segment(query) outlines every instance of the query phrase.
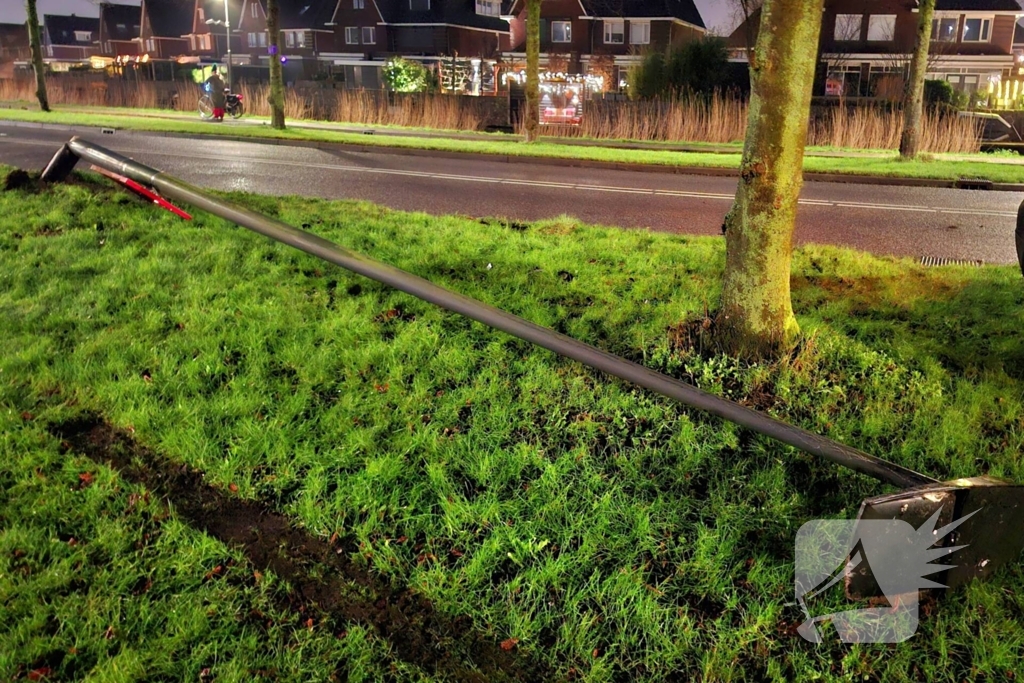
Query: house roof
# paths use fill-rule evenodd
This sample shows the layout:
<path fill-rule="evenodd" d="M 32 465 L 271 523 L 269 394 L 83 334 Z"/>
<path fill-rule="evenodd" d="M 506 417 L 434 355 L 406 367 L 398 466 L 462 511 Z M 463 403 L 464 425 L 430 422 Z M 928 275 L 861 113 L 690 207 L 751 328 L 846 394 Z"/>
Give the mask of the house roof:
<path fill-rule="evenodd" d="M 59 45 L 90 46 L 98 39 L 99 22 L 97 18 L 57 15 L 43 15 L 43 25 L 49 38 L 50 44 Z M 90 36 L 88 40 L 81 41 L 76 38 L 76 32 L 80 31 L 89 32 Z"/>
<path fill-rule="evenodd" d="M 1022 12 L 1021 6 L 1017 3 L 1017 0 L 937 0 L 936 5 L 936 11 L 1010 11 L 1019 13 Z"/>
<path fill-rule="evenodd" d="M 422 11 L 410 10 L 410 0 L 393 0 L 389 2 L 379 2 L 378 6 L 383 15 L 385 22 L 392 24 L 447 24 L 505 32 L 509 30 L 509 24 L 500 17 L 476 14 L 475 0 L 429 0 L 429 9 Z"/>
<path fill-rule="evenodd" d="M 224 0 L 199 0 L 199 5 L 204 11 L 204 15 L 206 20 L 224 21 L 224 10 L 225 4 Z M 228 0 L 228 6 L 230 23 L 232 27 L 240 26 L 240 22 L 243 0 Z"/>
<path fill-rule="evenodd" d="M 178 38 L 187 35 L 192 32 L 194 5 L 194 0 L 143 0 L 142 7 L 148 16 L 152 33 L 155 37 Z"/>
<path fill-rule="evenodd" d="M 1016 23 L 1012 42 L 1015 45 L 1019 44 L 1024 43 L 1024 19 L 1021 19 Z"/>
<path fill-rule="evenodd" d="M 337 4 L 328 0 L 279 0 L 280 24 L 282 29 L 326 29 L 326 24 L 331 21 Z"/>
<path fill-rule="evenodd" d="M 701 28 L 706 28 L 703 19 L 693 0 L 581 0 L 589 15 L 597 17 L 607 17 L 668 18 L 677 19 Z"/>
<path fill-rule="evenodd" d="M 110 40 L 121 41 L 128 41 L 140 36 L 141 12 L 141 6 L 114 4 L 100 4 L 100 21 L 103 25 L 106 38 Z"/>

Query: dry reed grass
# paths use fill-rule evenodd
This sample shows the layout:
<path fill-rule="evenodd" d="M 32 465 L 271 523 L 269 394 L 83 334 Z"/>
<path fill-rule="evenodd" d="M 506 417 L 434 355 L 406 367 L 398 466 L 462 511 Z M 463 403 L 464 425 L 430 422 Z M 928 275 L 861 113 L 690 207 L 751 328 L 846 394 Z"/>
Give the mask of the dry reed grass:
<path fill-rule="evenodd" d="M 626 101 L 596 100 L 588 103 L 582 125 L 576 129 L 554 128 L 545 131 L 550 134 L 647 141 L 725 143 L 742 141 L 746 130 L 747 102 L 736 98 L 715 96 L 706 101 Z M 390 95 L 377 91 L 318 89 L 289 90 L 286 94 L 285 111 L 287 118 L 456 130 L 480 130 L 489 120 L 489 98 L 454 97 L 442 95 Z M 75 77 L 56 77 L 47 82 L 51 104 L 146 108 L 169 108 L 192 113 L 202 93 L 199 84 L 183 82 L 122 81 Z M 902 125 L 900 111 L 868 106 L 850 107 L 836 106 L 813 118 L 808 133 L 808 145 L 855 149 L 897 149 Z M 921 150 L 931 153 L 972 153 L 980 149 L 981 133 L 979 124 L 963 117 L 943 116 L 930 112 L 925 114 Z M 268 85 L 242 84 L 239 88 L 248 114 L 269 117 Z M 0 101 L 34 100 L 34 86 L 30 80 L 0 80 Z"/>

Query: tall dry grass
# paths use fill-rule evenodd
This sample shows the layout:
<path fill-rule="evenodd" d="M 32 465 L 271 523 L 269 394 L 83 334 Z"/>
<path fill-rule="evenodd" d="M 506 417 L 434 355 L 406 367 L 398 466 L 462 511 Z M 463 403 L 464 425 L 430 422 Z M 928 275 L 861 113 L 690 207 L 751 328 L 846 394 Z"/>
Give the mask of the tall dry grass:
<path fill-rule="evenodd" d="M 557 127 L 543 130 L 546 134 L 646 141 L 728 143 L 744 140 L 748 104 L 741 99 L 717 95 L 708 100 L 636 101 L 595 100 L 587 103 L 582 124 L 576 128 Z M 493 121 L 494 99 L 425 94 L 399 95 L 373 91 L 309 88 L 286 91 L 285 111 L 287 118 L 354 123 L 364 125 L 390 125 L 455 130 L 479 130 Z M 143 108 L 170 108 L 185 112 L 195 112 L 202 92 L 198 83 L 87 79 L 76 77 L 53 77 L 47 82 L 51 104 Z M 814 116 L 808 130 L 808 145 L 853 149 L 897 149 L 902 123 L 900 111 L 872 106 L 836 106 Z M 927 112 L 923 121 L 921 150 L 931 153 L 969 153 L 979 151 L 981 139 L 981 126 L 967 118 Z M 268 84 L 244 84 L 239 87 L 248 114 L 270 116 Z M 0 80 L 0 101 L 34 100 L 34 86 L 31 80 Z"/>
<path fill-rule="evenodd" d="M 707 103 L 696 101 L 593 101 L 586 104 L 583 121 L 578 129 L 579 135 L 596 138 L 653 141 L 679 141 L 725 143 L 743 140 L 746 123 L 747 106 L 745 102 L 736 98 L 714 96 Z"/>
<path fill-rule="evenodd" d="M 816 119 L 808 132 L 808 144 L 839 148 L 866 149 L 898 149 L 903 125 L 902 111 L 865 107 L 836 107 Z M 971 153 L 979 151 L 981 139 L 981 125 L 975 120 L 954 115 L 941 115 L 932 111 L 926 111 L 922 122 L 920 148 L 928 153 Z"/>

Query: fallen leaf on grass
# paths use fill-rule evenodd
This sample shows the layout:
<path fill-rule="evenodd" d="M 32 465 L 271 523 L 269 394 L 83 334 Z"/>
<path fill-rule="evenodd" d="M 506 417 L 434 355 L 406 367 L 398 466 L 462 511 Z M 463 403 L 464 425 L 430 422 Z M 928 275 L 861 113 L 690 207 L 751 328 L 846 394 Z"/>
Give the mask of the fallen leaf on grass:
<path fill-rule="evenodd" d="M 79 474 L 80 488 L 85 488 L 92 484 L 94 480 L 94 476 L 88 472 Z"/>
<path fill-rule="evenodd" d="M 234 483 L 230 483 L 228 489 L 233 493 L 237 493 L 239 489 L 239 487 Z"/>
<path fill-rule="evenodd" d="M 53 671 L 48 667 L 42 667 L 37 669 L 32 670 L 28 675 L 28 680 L 33 681 L 40 681 L 46 679 Z"/>
<path fill-rule="evenodd" d="M 510 638 L 506 640 L 501 642 L 500 646 L 502 650 L 509 651 L 516 647 L 519 641 L 519 638 Z"/>

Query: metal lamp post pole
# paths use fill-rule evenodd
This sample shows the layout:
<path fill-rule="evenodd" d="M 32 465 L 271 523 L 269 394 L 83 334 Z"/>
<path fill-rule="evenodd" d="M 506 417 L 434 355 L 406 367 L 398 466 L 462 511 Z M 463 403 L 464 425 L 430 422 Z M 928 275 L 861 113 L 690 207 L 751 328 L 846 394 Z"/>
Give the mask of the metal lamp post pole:
<path fill-rule="evenodd" d="M 229 89 L 233 89 L 231 77 L 231 55 L 230 24 L 228 0 L 224 0 L 225 18 L 227 49 L 227 65 L 226 67 L 227 83 Z"/>

